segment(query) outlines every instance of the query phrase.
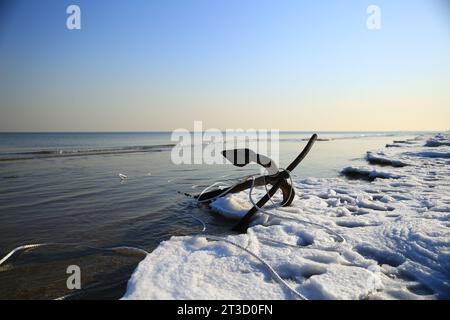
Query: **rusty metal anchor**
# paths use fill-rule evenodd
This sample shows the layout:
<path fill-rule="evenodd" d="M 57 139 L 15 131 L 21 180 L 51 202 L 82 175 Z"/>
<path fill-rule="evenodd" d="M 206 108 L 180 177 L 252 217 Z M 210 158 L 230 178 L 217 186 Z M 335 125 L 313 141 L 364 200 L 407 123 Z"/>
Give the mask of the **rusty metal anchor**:
<path fill-rule="evenodd" d="M 279 170 L 273 160 L 265 156 L 257 154 L 249 149 L 242 149 L 226 150 L 222 151 L 222 155 L 230 161 L 233 165 L 242 167 L 252 162 L 258 163 L 268 170 L 269 175 L 260 176 L 252 180 L 246 180 L 235 185 L 226 191 L 219 189 L 207 192 L 194 196 L 198 200 L 203 202 L 227 195 L 227 194 L 240 192 L 255 186 L 261 186 L 270 184 L 272 186 L 268 191 L 246 214 L 233 228 L 234 231 L 241 232 L 246 232 L 250 222 L 259 209 L 265 205 L 275 194 L 280 188 L 283 195 L 283 201 L 282 206 L 289 206 L 292 202 L 295 196 L 295 192 L 292 186 L 289 182 L 289 175 L 307 155 L 317 139 L 317 135 L 313 134 L 302 151 L 285 170 Z"/>

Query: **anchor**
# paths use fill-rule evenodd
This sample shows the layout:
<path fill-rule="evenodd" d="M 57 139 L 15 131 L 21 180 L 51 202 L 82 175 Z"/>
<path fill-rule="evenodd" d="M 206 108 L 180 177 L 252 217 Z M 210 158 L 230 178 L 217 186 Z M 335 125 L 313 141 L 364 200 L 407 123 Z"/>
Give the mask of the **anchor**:
<path fill-rule="evenodd" d="M 285 170 L 279 170 L 274 161 L 263 155 L 257 154 L 249 149 L 240 149 L 226 150 L 222 151 L 222 155 L 235 166 L 243 167 L 252 162 L 256 163 L 262 166 L 268 171 L 267 175 L 260 176 L 252 180 L 247 179 L 231 187 L 227 190 L 219 189 L 206 192 L 194 196 L 198 201 L 207 202 L 226 195 L 243 191 L 252 187 L 267 185 L 273 186 L 267 192 L 246 214 L 231 230 L 242 233 L 246 232 L 250 223 L 255 215 L 276 193 L 280 188 L 283 196 L 282 206 L 290 206 L 296 194 L 293 187 L 289 182 L 290 174 L 306 156 L 309 152 L 317 139 L 317 134 L 313 134 L 304 148 L 301 152 L 289 165 Z"/>

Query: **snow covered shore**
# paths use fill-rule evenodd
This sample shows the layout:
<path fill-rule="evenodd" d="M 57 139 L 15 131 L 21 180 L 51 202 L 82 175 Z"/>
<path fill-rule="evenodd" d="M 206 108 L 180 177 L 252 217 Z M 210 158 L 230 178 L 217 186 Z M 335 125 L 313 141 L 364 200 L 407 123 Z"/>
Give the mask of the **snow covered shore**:
<path fill-rule="evenodd" d="M 273 214 L 321 224 L 342 235 L 347 242 L 338 242 L 335 235 L 323 228 L 294 221 L 275 218 L 261 219 L 243 235 L 230 235 L 227 239 L 251 251 L 271 266 L 286 283 L 308 299 L 429 299 L 450 298 L 450 135 L 422 136 L 412 140 L 397 141 L 383 149 L 367 153 L 368 166 L 362 167 L 347 167 L 341 172 L 356 179 L 335 178 L 329 179 L 294 179 L 297 196 L 291 207 L 274 209 Z M 200 236 L 190 237 L 174 237 L 164 242 L 141 262 L 130 279 L 124 299 L 295 299 L 291 290 L 277 282 L 265 266 L 245 251 L 224 241 L 212 241 Z M 240 216 L 249 208 L 248 193 L 244 192 L 217 200 L 212 206 L 216 213 Z M 256 199 L 263 194 L 263 190 L 254 190 Z"/>

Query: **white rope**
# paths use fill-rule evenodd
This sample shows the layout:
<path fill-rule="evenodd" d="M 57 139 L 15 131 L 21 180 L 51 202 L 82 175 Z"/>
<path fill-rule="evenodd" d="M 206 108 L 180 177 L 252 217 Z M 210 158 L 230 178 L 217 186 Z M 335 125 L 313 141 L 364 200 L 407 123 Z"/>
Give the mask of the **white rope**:
<path fill-rule="evenodd" d="M 0 266 L 4 263 L 13 255 L 17 252 L 20 251 L 24 250 L 31 249 L 48 245 L 49 244 L 43 243 L 39 244 L 29 244 L 20 246 L 16 248 L 11 251 L 4 257 L 0 260 Z"/>
<path fill-rule="evenodd" d="M 95 284 L 85 287 L 84 287 L 82 291 L 78 291 L 61 296 L 54 299 L 52 300 L 64 300 L 80 295 L 84 294 L 85 292 L 93 289 L 102 290 L 108 289 L 116 287 L 124 282 L 124 280 L 107 285 Z"/>
<path fill-rule="evenodd" d="M 236 247 L 250 255 L 259 261 L 269 270 L 270 274 L 274 280 L 286 287 L 286 288 L 298 298 L 302 300 L 308 300 L 308 299 L 291 286 L 283 279 L 281 277 L 273 268 L 272 266 L 265 261 L 260 257 L 251 251 L 245 248 L 240 245 L 225 238 L 215 236 L 211 236 L 209 235 L 207 236 L 202 236 L 206 238 L 206 239 L 218 241 L 223 241 L 232 245 Z"/>
<path fill-rule="evenodd" d="M 218 195 L 214 197 L 205 199 L 206 200 L 199 200 L 204 193 L 205 193 L 214 187 L 219 185 L 222 184 L 226 184 L 222 182 L 224 181 L 218 181 L 208 186 L 202 190 L 200 194 L 199 194 L 196 199 L 198 205 L 198 203 L 210 202 L 216 200 L 216 199 L 221 197 L 227 193 L 236 186 L 244 182 L 248 179 L 254 177 L 254 175 L 250 175 L 242 178 L 239 181 L 232 185 L 225 188 L 223 192 L 222 192 Z M 228 179 L 229 181 L 233 179 Z"/>
<path fill-rule="evenodd" d="M 191 217 L 202 224 L 202 228 L 201 232 L 205 232 L 207 227 L 205 222 L 199 218 L 193 215 L 189 214 L 187 214 Z"/>
<path fill-rule="evenodd" d="M 274 206 L 277 208 L 283 207 L 289 200 L 291 198 L 293 190 L 295 194 L 295 192 L 292 181 L 291 174 L 287 169 L 281 168 L 279 169 L 288 172 L 288 175 L 290 180 L 291 186 L 290 190 L 289 195 L 287 198 L 286 202 L 284 202 L 281 204 L 275 204 L 275 203 L 272 199 L 272 197 L 269 197 L 269 199 L 273 206 Z M 267 187 L 265 176 L 263 176 L 265 190 L 268 195 L 269 191 Z M 252 184 L 254 184 L 254 180 L 255 180 L 254 176 L 250 177 L 253 179 Z"/>
<path fill-rule="evenodd" d="M 203 194 L 212 188 L 220 184 L 221 182 L 222 181 L 217 181 L 219 182 L 216 182 L 202 190 L 202 191 L 198 196 L 196 200 L 197 204 L 200 203 L 208 202 L 213 201 L 218 198 L 224 195 L 236 185 L 231 186 L 227 188 L 222 192 L 218 195 L 212 198 L 210 198 L 203 200 L 199 200 Z"/>
<path fill-rule="evenodd" d="M 11 251 L 5 256 L 0 260 L 0 266 L 8 260 L 16 253 L 23 250 L 32 249 L 45 246 L 61 246 L 65 247 L 69 246 L 76 247 L 83 247 L 98 250 L 109 251 L 113 251 L 118 253 L 125 252 L 132 252 L 136 253 L 140 255 L 145 255 L 150 254 L 146 250 L 136 247 L 122 246 L 107 248 L 102 248 L 86 245 L 71 243 L 38 243 L 36 244 L 28 244 L 20 246 L 16 248 Z"/>

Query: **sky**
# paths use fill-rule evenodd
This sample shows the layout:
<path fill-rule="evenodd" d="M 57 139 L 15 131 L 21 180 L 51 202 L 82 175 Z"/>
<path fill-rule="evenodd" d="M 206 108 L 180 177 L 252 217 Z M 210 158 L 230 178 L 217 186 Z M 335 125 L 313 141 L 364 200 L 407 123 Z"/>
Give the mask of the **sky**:
<path fill-rule="evenodd" d="M 132 0 L 128 1 L 0 0 L 0 132 L 23 131 L 162 131 L 180 128 L 192 129 L 194 120 L 203 121 L 203 128 L 231 129 L 244 128 L 314 131 L 387 131 L 450 130 L 450 5 L 448 0 L 326 0 L 311 1 L 291 0 Z M 68 30 L 66 8 L 73 3 L 81 8 L 81 30 Z M 366 12 L 368 5 L 377 5 L 381 11 L 381 30 L 369 30 L 365 24 L 370 15 Z"/>

